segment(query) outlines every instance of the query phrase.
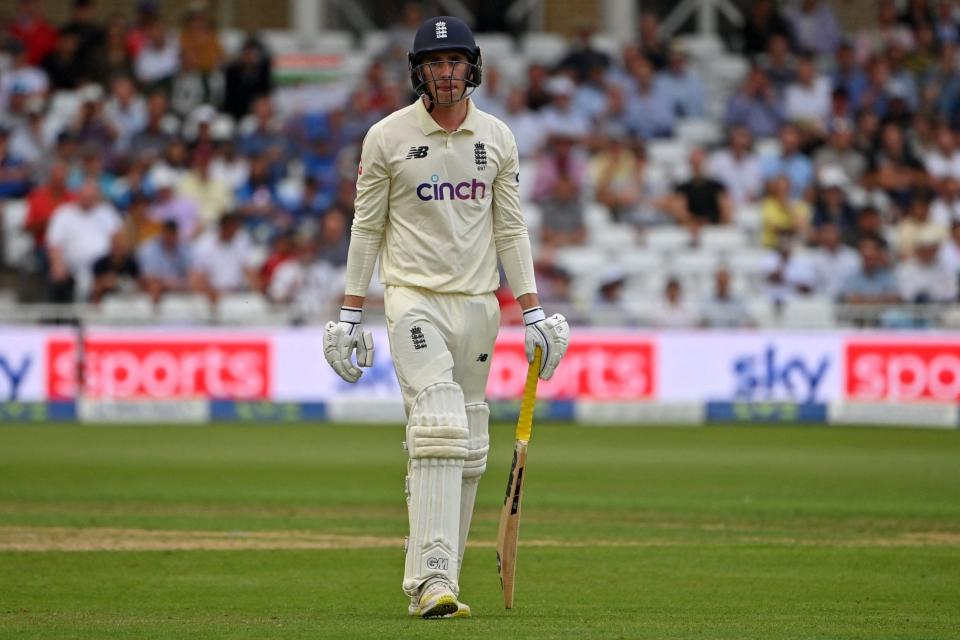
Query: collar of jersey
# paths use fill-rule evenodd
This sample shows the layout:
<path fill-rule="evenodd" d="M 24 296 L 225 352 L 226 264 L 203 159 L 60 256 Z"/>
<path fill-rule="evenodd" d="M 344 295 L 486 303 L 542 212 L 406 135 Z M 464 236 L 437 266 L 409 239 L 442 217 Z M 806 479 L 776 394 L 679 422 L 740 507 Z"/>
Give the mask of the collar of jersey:
<path fill-rule="evenodd" d="M 427 111 L 422 98 L 418 98 L 416 105 L 416 111 L 420 126 L 424 135 L 428 135 L 438 132 L 446 132 L 446 130 L 437 123 Z M 471 133 L 476 132 L 478 118 L 476 114 L 476 108 L 468 97 L 467 102 L 467 115 L 457 131 L 463 131 Z"/>

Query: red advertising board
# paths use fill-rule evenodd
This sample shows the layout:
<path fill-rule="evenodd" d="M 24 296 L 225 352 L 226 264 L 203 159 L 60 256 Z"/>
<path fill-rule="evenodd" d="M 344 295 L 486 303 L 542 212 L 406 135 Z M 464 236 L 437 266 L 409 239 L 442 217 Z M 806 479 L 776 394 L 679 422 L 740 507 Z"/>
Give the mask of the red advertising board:
<path fill-rule="evenodd" d="M 935 341 L 891 338 L 882 340 L 849 340 L 845 347 L 846 373 L 845 394 L 847 398 L 856 400 L 923 401 L 955 401 L 960 399 L 960 341 Z"/>
<path fill-rule="evenodd" d="M 540 381 L 537 395 L 551 399 L 567 399 L 624 401 L 653 400 L 657 391 L 656 351 L 654 341 L 646 337 L 627 334 L 599 335 L 583 333 L 574 336 L 563 362 L 549 381 Z M 500 337 L 497 342 L 487 389 L 488 395 L 491 399 L 521 398 L 527 366 L 522 334 L 509 333 Z"/>
<path fill-rule="evenodd" d="M 168 337 L 144 333 L 123 337 L 96 337 L 85 341 L 84 358 L 84 393 L 89 397 L 119 399 L 165 399 L 205 397 L 247 399 L 267 399 L 271 397 L 273 380 L 269 338 L 246 337 L 234 339 L 222 334 Z M 48 341 L 46 350 L 47 396 L 55 400 L 72 398 L 76 395 L 77 361 L 73 340 L 60 338 Z"/>

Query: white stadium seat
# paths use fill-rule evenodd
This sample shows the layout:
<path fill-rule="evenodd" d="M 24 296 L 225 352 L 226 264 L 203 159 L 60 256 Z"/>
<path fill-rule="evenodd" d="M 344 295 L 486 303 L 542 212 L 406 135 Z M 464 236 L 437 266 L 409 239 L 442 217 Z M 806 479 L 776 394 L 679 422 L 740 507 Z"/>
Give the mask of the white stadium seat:
<path fill-rule="evenodd" d="M 129 296 L 115 295 L 106 297 L 100 305 L 99 314 L 102 320 L 119 323 L 128 322 L 145 322 L 153 320 L 157 314 L 157 310 L 150 297 L 145 294 L 138 294 Z"/>
<path fill-rule="evenodd" d="M 648 157 L 653 164 L 664 167 L 670 168 L 678 164 L 687 164 L 690 149 L 687 143 L 681 140 L 667 139 L 650 141 L 646 148 Z"/>
<path fill-rule="evenodd" d="M 717 255 L 713 253 L 701 251 L 687 251 L 676 253 L 670 263 L 670 269 L 673 274 L 679 277 L 684 278 L 696 277 L 696 278 L 709 276 L 715 271 L 720 261 Z"/>
<path fill-rule="evenodd" d="M 181 323 L 201 322 L 211 319 L 211 309 L 209 301 L 203 296 L 196 294 L 170 294 L 161 298 L 159 309 L 159 319 L 166 322 Z"/>
<path fill-rule="evenodd" d="M 390 41 L 390 34 L 386 31 L 366 31 L 361 36 L 361 48 L 364 53 L 369 56 L 376 56 L 384 53 Z"/>
<path fill-rule="evenodd" d="M 677 138 L 691 146 L 708 146 L 713 145 L 719 142 L 723 139 L 723 132 L 720 126 L 716 121 L 705 118 L 688 118 L 678 122 L 674 129 L 674 133 Z"/>
<path fill-rule="evenodd" d="M 557 250 L 556 259 L 557 264 L 565 269 L 574 276 L 587 275 L 595 276 L 607 265 L 608 260 L 602 251 L 591 247 L 569 247 Z"/>
<path fill-rule="evenodd" d="M 567 51 L 567 42 L 563 37 L 554 33 L 536 32 L 530 32 L 521 37 L 521 48 L 525 56 L 532 62 L 550 65 L 557 63 Z"/>
<path fill-rule="evenodd" d="M 786 300 L 783 311 L 783 325 L 792 328 L 827 328 L 836 326 L 835 305 L 829 297 L 799 297 Z"/>
<path fill-rule="evenodd" d="M 749 233 L 754 233 L 759 231 L 762 225 L 762 215 L 760 205 L 753 203 L 738 205 L 734 209 L 733 219 L 735 226 Z"/>
<path fill-rule="evenodd" d="M 33 248 L 33 237 L 24 230 L 24 224 L 28 210 L 26 200 L 9 200 L 4 204 L 0 214 L 2 218 L 2 235 L 3 239 L 2 254 L 0 261 L 10 265 L 23 265 L 29 258 Z"/>
<path fill-rule="evenodd" d="M 708 226 L 700 230 L 699 243 L 700 247 L 704 250 L 716 253 L 727 253 L 737 251 L 747 247 L 749 243 L 747 235 L 742 229 L 736 227 L 726 226 Z"/>
<path fill-rule="evenodd" d="M 692 237 L 690 233 L 686 228 L 677 226 L 660 226 L 649 229 L 646 233 L 644 239 L 644 243 L 646 247 L 654 251 L 664 253 L 677 251 L 686 248 L 690 246 L 692 242 Z"/>
<path fill-rule="evenodd" d="M 648 276 L 658 273 L 664 269 L 664 262 L 662 256 L 658 253 L 641 249 L 636 249 L 630 251 L 622 252 L 618 254 L 616 262 L 629 278 L 637 276 Z"/>
<path fill-rule="evenodd" d="M 234 293 L 225 295 L 218 301 L 217 310 L 217 316 L 221 323 L 229 324 L 236 323 L 251 323 L 264 322 L 271 314 L 271 309 L 269 304 L 260 293 Z"/>
<path fill-rule="evenodd" d="M 499 66 L 504 66 L 514 58 L 516 54 L 516 47 L 513 37 L 506 33 L 492 32 L 476 34 L 476 42 L 480 49 L 485 65 L 488 62 L 497 64 Z"/>
<path fill-rule="evenodd" d="M 608 250 L 615 251 L 620 250 L 627 251 L 636 245 L 634 228 L 630 225 L 622 223 L 611 223 L 611 224 L 591 230 L 589 234 L 589 243 L 603 250 Z"/>

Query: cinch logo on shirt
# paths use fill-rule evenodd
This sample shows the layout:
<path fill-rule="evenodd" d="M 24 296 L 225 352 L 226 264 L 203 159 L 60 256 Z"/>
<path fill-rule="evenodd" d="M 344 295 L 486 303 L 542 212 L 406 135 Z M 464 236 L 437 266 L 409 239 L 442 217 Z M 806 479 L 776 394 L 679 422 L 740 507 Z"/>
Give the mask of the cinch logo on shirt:
<path fill-rule="evenodd" d="M 416 187 L 417 196 L 423 201 L 442 200 L 473 200 L 485 198 L 487 183 L 473 179 L 469 182 L 464 181 L 456 184 L 448 182 L 441 182 L 438 174 L 433 174 L 428 182 L 422 183 Z"/>

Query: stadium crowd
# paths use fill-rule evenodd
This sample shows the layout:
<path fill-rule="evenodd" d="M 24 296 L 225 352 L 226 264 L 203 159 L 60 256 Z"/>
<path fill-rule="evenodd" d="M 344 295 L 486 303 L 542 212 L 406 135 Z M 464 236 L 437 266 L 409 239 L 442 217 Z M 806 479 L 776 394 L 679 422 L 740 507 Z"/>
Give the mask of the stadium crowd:
<path fill-rule="evenodd" d="M 625 271 L 612 262 L 595 273 L 581 321 L 600 318 L 668 327 L 753 325 L 749 298 L 759 294 L 777 303 L 812 295 L 852 305 L 956 303 L 960 278 L 960 7 L 943 0 L 878 1 L 875 22 L 854 32 L 843 32 L 828 2 L 756 0 L 738 37 L 748 68 L 734 91 L 713 111 L 706 81 L 681 41 L 664 39 L 655 14 L 640 16 L 638 40 L 614 52 L 593 46 L 592 31 L 584 24 L 555 64 L 530 63 L 518 83 L 505 79 L 506 60 L 484 58 L 484 82 L 472 98 L 478 106 L 503 119 L 515 134 L 527 177 L 524 197 L 541 213 L 533 226 L 541 298 L 548 304 L 571 304 L 576 276 L 561 258 L 568 249 L 591 246 L 588 210 L 602 210 L 612 227 L 642 234 L 665 226 L 687 230 L 693 249 L 707 228 L 738 226 L 743 210 L 758 211 L 757 247 L 765 250 L 759 291 L 746 291 L 728 264 L 716 264 L 705 287 L 669 275 L 644 294 L 659 298 L 643 318 L 631 314 L 628 299 L 637 293 Z M 0 202 L 26 199 L 26 228 L 35 240 L 30 267 L 43 284 L 42 298 L 50 302 L 99 301 L 117 293 L 146 292 L 155 302 L 170 292 L 197 292 L 214 301 L 229 292 L 258 291 L 272 303 L 320 310 L 342 290 L 341 274 L 349 240 L 359 145 L 369 125 L 411 100 L 405 51 L 423 14 L 411 3 L 341 104 L 325 111 L 280 112 L 271 53 L 260 37 L 251 34 L 228 55 L 206 6 L 195 2 L 183 16 L 161 16 L 158 2 L 142 0 L 132 21 L 116 15 L 100 21 L 94 0 L 75 0 L 68 22 L 50 25 L 39 0 L 19 0 L 0 26 L 4 61 L 0 71 Z M 651 146 L 673 137 L 684 122 L 706 120 L 717 124 L 723 139 L 691 147 L 677 173 L 664 172 L 650 160 Z"/>

